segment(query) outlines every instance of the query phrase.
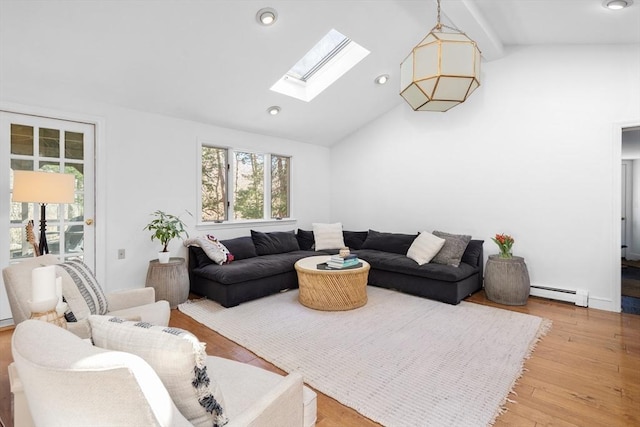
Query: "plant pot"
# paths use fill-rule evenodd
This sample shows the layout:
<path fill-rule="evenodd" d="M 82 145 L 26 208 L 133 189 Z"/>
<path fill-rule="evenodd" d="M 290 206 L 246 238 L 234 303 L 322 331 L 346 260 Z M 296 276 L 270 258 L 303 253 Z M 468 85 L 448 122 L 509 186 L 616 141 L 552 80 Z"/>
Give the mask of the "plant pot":
<path fill-rule="evenodd" d="M 160 252 L 158 253 L 158 257 L 159 263 L 164 264 L 168 263 L 170 259 L 171 254 L 168 250 L 167 252 Z"/>
<path fill-rule="evenodd" d="M 522 257 L 502 258 L 498 255 L 490 255 L 485 268 L 484 282 L 485 292 L 488 299 L 501 304 L 510 305 L 525 305 L 529 296 L 530 288 L 530 281 L 527 267 Z"/>

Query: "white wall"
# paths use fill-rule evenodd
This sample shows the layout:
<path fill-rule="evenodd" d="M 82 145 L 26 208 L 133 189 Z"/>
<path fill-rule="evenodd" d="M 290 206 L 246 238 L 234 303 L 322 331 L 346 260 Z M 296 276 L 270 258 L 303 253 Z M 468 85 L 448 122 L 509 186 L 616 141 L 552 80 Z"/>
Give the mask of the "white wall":
<path fill-rule="evenodd" d="M 97 212 L 95 222 L 97 229 L 97 276 L 107 291 L 144 286 L 149 260 L 156 258 L 160 245 L 157 241 L 151 242 L 149 232 L 142 230 L 151 218 L 150 214 L 158 209 L 178 215 L 188 224 L 190 236 L 211 233 L 222 239 L 249 234 L 251 228 L 266 231 L 308 228 L 314 221 L 328 221 L 329 217 L 329 149 L 293 141 L 254 134 L 101 104 L 63 98 L 41 92 L 31 93 L 26 83 L 22 88 L 19 81 L 3 89 L 0 106 L 28 106 L 31 110 L 40 108 L 49 113 L 82 117 L 89 115 L 101 119 L 104 125 L 99 134 L 97 144 Z M 291 211 L 297 221 L 234 228 L 196 227 L 195 220 L 184 211 L 197 214 L 197 158 L 199 151 L 199 140 L 250 150 L 259 150 L 292 156 Z M 169 249 L 178 252 L 175 256 L 186 256 L 186 251 L 179 240 L 173 240 Z M 122 248 L 126 250 L 126 259 L 117 260 L 117 251 Z M 8 193 L 1 197 L 8 200 Z"/>
<path fill-rule="evenodd" d="M 533 284 L 569 289 L 587 289 L 590 295 L 590 305 L 619 312 L 612 286 L 611 253 L 620 234 L 619 218 L 614 228 L 612 193 L 616 175 L 620 175 L 620 146 L 616 159 L 612 139 L 614 123 L 640 120 L 640 46 L 547 46 L 510 48 L 503 59 L 483 64 L 482 85 L 467 102 L 445 113 L 414 112 L 404 103 L 335 146 L 331 153 L 331 176 L 344 178 L 332 181 L 331 219 L 342 221 L 347 228 L 415 233 L 433 229 L 470 234 L 485 241 L 485 255 L 498 252 L 490 238 L 496 233 L 509 233 L 515 238 L 514 253 L 525 257 Z"/>

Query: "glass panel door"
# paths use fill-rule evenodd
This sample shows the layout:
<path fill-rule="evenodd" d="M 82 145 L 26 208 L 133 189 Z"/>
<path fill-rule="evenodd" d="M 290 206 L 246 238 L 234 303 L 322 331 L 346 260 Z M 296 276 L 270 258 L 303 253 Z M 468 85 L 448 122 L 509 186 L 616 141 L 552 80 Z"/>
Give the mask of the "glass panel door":
<path fill-rule="evenodd" d="M 0 205 L 0 266 L 5 266 L 34 256 L 40 229 L 40 204 L 13 202 L 12 195 L 14 171 L 21 170 L 73 174 L 75 183 L 75 201 L 69 204 L 46 204 L 46 237 L 50 254 L 58 256 L 62 261 L 75 258 L 83 260 L 90 268 L 95 269 L 95 233 L 93 224 L 94 208 L 94 155 L 94 126 L 90 124 L 2 112 L 0 112 L 0 197 L 3 201 Z M 10 318 L 11 314 L 4 287 L 0 291 L 0 321 Z"/>

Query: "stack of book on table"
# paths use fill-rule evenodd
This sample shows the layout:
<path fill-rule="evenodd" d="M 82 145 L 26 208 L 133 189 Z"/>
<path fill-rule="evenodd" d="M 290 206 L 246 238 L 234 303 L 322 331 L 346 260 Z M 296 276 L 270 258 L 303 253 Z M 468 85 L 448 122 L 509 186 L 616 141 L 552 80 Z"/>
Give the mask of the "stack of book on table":
<path fill-rule="evenodd" d="M 334 269 L 340 269 L 344 268 L 355 267 L 361 265 L 360 261 L 356 255 L 351 254 L 343 258 L 339 255 L 335 254 L 337 255 L 332 255 L 330 259 L 326 263 L 329 268 Z"/>

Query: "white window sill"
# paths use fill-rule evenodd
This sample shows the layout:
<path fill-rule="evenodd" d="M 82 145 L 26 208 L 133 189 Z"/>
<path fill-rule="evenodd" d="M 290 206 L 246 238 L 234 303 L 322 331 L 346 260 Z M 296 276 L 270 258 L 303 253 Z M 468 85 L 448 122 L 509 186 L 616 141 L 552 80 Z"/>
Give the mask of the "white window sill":
<path fill-rule="evenodd" d="M 296 224 L 297 220 L 293 218 L 285 218 L 280 220 L 272 219 L 251 220 L 227 221 L 218 223 L 212 222 L 203 222 L 196 225 L 196 230 L 232 229 L 237 228 L 247 228 L 255 226 L 275 226 L 285 224 Z"/>

